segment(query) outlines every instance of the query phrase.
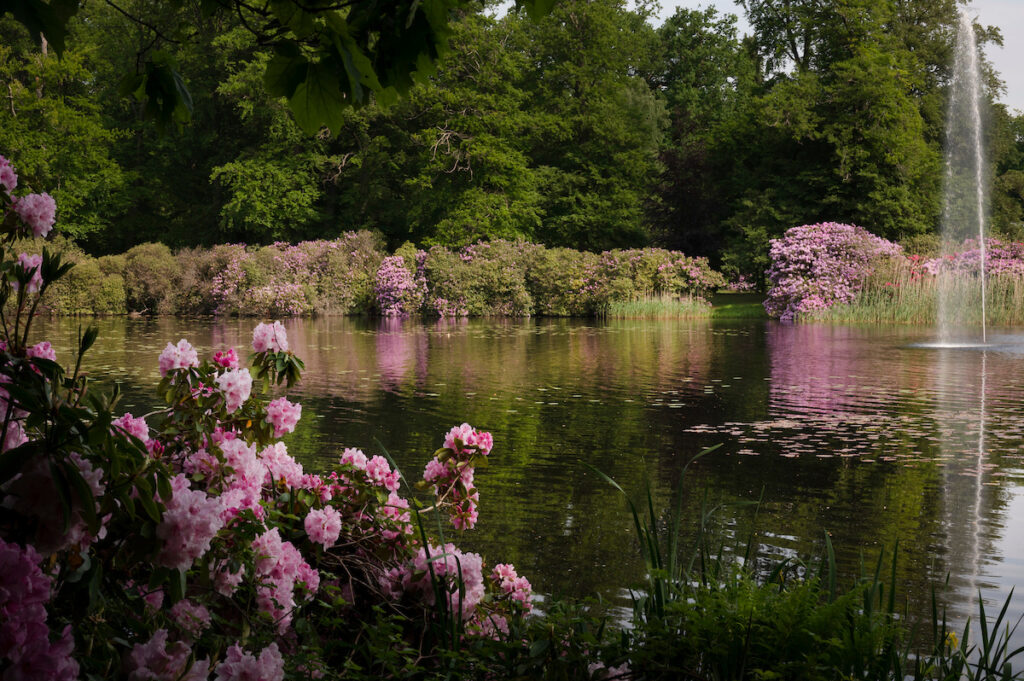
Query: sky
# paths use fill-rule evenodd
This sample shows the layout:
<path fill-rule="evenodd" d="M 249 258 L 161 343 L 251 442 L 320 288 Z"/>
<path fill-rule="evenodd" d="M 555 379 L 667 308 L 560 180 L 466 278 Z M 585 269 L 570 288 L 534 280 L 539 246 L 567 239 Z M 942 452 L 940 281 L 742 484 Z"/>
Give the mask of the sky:
<path fill-rule="evenodd" d="M 1005 47 L 988 46 L 987 55 L 1004 81 L 1006 90 L 1000 99 L 1009 109 L 1024 113 L 1024 0 L 973 0 L 969 6 L 981 24 L 998 26 L 1001 30 Z M 749 30 L 742 8 L 733 0 L 661 0 L 662 6 L 660 17 L 664 19 L 672 14 L 678 5 L 694 9 L 713 5 L 722 13 L 732 13 L 739 17 L 738 25 L 741 34 Z"/>

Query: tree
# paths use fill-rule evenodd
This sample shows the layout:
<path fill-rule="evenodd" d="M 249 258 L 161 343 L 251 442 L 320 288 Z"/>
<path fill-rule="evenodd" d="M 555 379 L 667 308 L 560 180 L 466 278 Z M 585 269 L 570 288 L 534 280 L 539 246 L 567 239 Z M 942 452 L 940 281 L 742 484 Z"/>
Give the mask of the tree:
<path fill-rule="evenodd" d="M 121 191 L 126 181 L 125 173 L 111 154 L 113 144 L 124 132 L 107 126 L 91 75 L 95 66 L 93 55 L 87 50 L 74 49 L 66 51 L 63 59 L 58 59 L 52 51 L 35 47 L 21 26 L 9 19 L 0 17 L 0 88 L 5 84 L 6 96 L 0 111 L 0 149 L 19 160 L 23 178 L 36 186 L 49 187 L 59 206 L 62 232 L 78 238 L 95 234 L 108 226 L 110 207 L 122 205 Z"/>
<path fill-rule="evenodd" d="M 652 92 L 645 76 L 655 71 L 658 43 L 644 7 L 632 12 L 615 0 L 561 2 L 545 20 L 527 25 L 529 69 L 525 75 L 523 87 L 534 95 L 533 130 L 527 152 L 540 173 L 544 190 L 543 225 L 538 235 L 541 242 L 594 250 L 641 244 L 650 238 L 643 208 L 659 172 L 658 151 L 667 119 L 663 102 Z"/>
<path fill-rule="evenodd" d="M 928 84 L 919 61 L 901 40 L 904 34 L 892 29 L 900 20 L 895 0 L 839 0 L 826 5 L 763 0 L 747 3 L 769 17 L 773 8 L 803 8 L 793 19 L 768 25 L 771 30 L 757 36 L 760 50 L 777 69 L 782 61 L 772 55 L 785 54 L 800 58 L 793 72 L 766 73 L 764 92 L 720 140 L 719 152 L 737 158 L 732 189 L 736 210 L 726 223 L 734 235 L 730 258 L 736 268 L 761 269 L 768 240 L 793 225 L 826 220 L 857 223 L 888 239 L 900 238 L 934 229 L 938 217 L 941 182 L 940 150 L 936 141 L 929 141 L 918 95 Z"/>
<path fill-rule="evenodd" d="M 714 8 L 698 11 L 678 8 L 658 30 L 661 51 L 660 68 L 653 79 L 654 88 L 664 97 L 671 121 L 661 152 L 663 170 L 658 184 L 656 201 L 651 202 L 652 229 L 660 242 L 693 255 L 717 257 L 722 245 L 721 221 L 728 215 L 723 190 L 726 183 L 721 171 L 726 167 L 710 148 L 715 129 L 737 115 L 749 97 L 754 83 L 755 64 L 737 36 L 736 17 L 732 15 L 719 16 Z"/>
<path fill-rule="evenodd" d="M 239 0 L 200 0 L 187 6 L 212 19 L 236 18 L 261 46 L 274 49 L 274 57 L 265 65 L 264 82 L 270 94 L 286 98 L 300 126 L 311 135 L 326 126 L 336 133 L 342 123 L 341 112 L 347 106 L 363 106 L 375 98 L 388 104 L 432 72 L 436 60 L 446 50 L 452 14 L 472 6 L 474 0 L 395 0 L 385 3 L 374 0 L 266 0 L 260 4 Z M 169 53 L 158 49 L 161 43 L 185 43 L 193 37 L 189 22 L 162 27 L 150 21 L 148 12 L 126 10 L 108 0 L 107 4 L 152 33 L 152 43 L 139 54 L 135 72 L 123 78 L 121 92 L 136 96 L 149 114 L 165 125 L 188 121 L 192 110 L 191 94 Z M 12 14 L 39 42 L 51 44 L 58 54 L 63 53 L 71 19 L 81 8 L 83 0 L 6 0 L 0 8 Z M 539 17 L 550 10 L 552 0 L 516 0 L 516 4 Z M 158 11 L 187 4 L 176 2 L 155 2 Z"/>

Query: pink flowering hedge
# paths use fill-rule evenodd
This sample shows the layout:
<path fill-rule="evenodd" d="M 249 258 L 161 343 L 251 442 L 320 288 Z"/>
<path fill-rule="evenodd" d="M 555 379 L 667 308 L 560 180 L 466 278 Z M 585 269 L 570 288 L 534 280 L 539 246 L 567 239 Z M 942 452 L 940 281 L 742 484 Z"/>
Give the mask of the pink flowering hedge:
<path fill-rule="evenodd" d="M 782 238 L 771 241 L 771 268 L 766 272 L 770 287 L 764 305 L 769 314 L 786 322 L 825 314 L 828 319 L 839 320 L 851 315 L 858 319 L 923 323 L 935 323 L 941 291 L 960 288 L 964 291 L 976 291 L 981 262 L 981 251 L 976 240 L 944 245 L 943 252 L 937 254 L 939 244 L 932 248 L 932 255 L 905 254 L 900 246 L 875 236 L 858 226 L 824 223 L 791 228 Z M 1018 324 L 1024 319 L 1019 292 L 1024 276 L 1024 244 L 989 237 L 986 241 L 986 288 L 996 305 L 990 306 L 989 319 L 997 323 Z"/>
<path fill-rule="evenodd" d="M 586 316 L 603 314 L 611 303 L 664 296 L 682 299 L 706 299 L 718 288 L 725 285 L 724 277 L 711 269 L 705 258 L 690 258 L 681 253 L 653 248 L 609 251 L 597 254 L 560 248 L 550 249 L 538 244 L 499 240 L 472 244 L 457 250 L 434 245 L 429 251 L 417 251 L 398 262 L 397 255 L 385 261 L 378 273 L 378 308 L 382 314 L 401 316 L 416 314 L 445 317 L 470 316 Z M 400 290 L 404 297 L 399 305 L 393 304 Z M 399 271 L 404 264 L 408 277 Z"/>
<path fill-rule="evenodd" d="M 388 317 L 530 316 L 588 316 L 602 314 L 613 303 L 655 297 L 705 300 L 727 282 L 702 258 L 691 258 L 679 252 L 651 248 L 590 253 L 523 242 L 480 242 L 456 249 L 437 246 L 421 251 L 408 243 L 389 256 L 378 239 L 368 232 L 349 232 L 336 239 L 255 247 L 238 244 L 173 251 L 163 244 L 141 244 L 118 256 L 90 257 L 63 240 L 53 245 L 76 268 L 53 287 L 43 309 L 59 314 L 202 314 L 274 317 L 320 314 L 373 314 Z M 28 253 L 38 255 L 39 247 L 28 242 L 18 244 Z"/>
<path fill-rule="evenodd" d="M 766 273 L 769 287 L 764 305 L 769 315 L 784 321 L 793 321 L 806 314 L 829 308 L 836 304 L 852 302 L 879 261 L 885 258 L 899 255 L 902 251 L 900 246 L 872 234 L 862 227 L 836 223 L 821 223 L 790 228 L 782 238 L 770 240 L 771 265 Z"/>
<path fill-rule="evenodd" d="M 474 528 L 481 500 L 475 484 L 476 469 L 488 462 L 495 444 L 490 434 L 465 424 L 452 428 L 425 462 L 419 496 L 386 457 L 346 448 L 329 471 L 307 471 L 279 439 L 295 429 L 303 409 L 286 394 L 300 379 L 304 364 L 291 351 L 280 322 L 257 324 L 247 363 L 238 348 L 198 349 L 184 339 L 168 343 L 155 361 L 163 377 L 156 389 L 165 406 L 149 415 L 117 414 L 117 396 L 96 392 L 82 372 L 82 358 L 96 340 L 95 329 L 83 332 L 76 357 L 58 358 L 49 342 L 32 337 L 34 312 L 50 287 L 72 267 L 44 248 L 39 257 L 7 250 L 15 240 L 51 228 L 50 214 L 20 213 L 8 179 L 3 179 L 0 201 L 4 232 L 0 253 L 0 408 L 4 412 L 0 445 L 0 676 L 3 680 L 117 678 L 165 681 L 224 681 L 338 678 L 512 676 L 542 664 L 594 666 L 601 638 L 552 622 L 524 629 L 531 604 L 531 583 L 509 563 L 492 564 L 446 540 L 434 519 L 439 513 L 456 532 Z"/>

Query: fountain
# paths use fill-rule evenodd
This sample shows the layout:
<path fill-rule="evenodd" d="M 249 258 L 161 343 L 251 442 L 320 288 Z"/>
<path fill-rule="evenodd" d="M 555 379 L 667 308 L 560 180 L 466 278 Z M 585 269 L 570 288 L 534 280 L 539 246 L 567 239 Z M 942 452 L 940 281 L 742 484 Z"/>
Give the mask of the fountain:
<path fill-rule="evenodd" d="M 980 263 L 979 279 L 980 287 L 981 343 L 987 344 L 985 212 L 986 200 L 986 177 L 982 144 L 981 89 L 980 61 L 972 20 L 964 8 L 960 8 L 946 130 L 946 155 L 944 191 L 944 207 L 940 231 L 944 255 L 950 255 L 966 239 L 976 236 L 979 245 Z M 954 340 L 952 330 L 975 320 L 970 317 L 978 308 L 975 304 L 977 293 L 956 285 L 956 276 L 948 276 L 939 285 L 938 318 L 941 343 L 947 344 Z"/>

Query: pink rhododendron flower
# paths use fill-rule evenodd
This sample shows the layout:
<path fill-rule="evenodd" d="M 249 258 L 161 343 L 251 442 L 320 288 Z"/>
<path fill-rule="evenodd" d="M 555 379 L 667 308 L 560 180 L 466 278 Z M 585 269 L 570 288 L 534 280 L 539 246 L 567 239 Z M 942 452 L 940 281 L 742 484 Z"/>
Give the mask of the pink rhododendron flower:
<path fill-rule="evenodd" d="M 39 291 L 42 285 L 43 281 L 41 273 L 42 255 L 30 255 L 22 252 L 18 257 L 18 263 L 27 272 L 35 269 L 26 287 L 26 293 L 34 293 Z M 16 280 L 11 282 L 12 288 L 16 291 L 20 289 L 20 284 Z"/>
<path fill-rule="evenodd" d="M 444 447 L 452 449 L 461 454 L 466 450 L 474 449 L 486 455 L 490 452 L 493 446 L 493 439 L 490 433 L 477 431 L 466 422 L 459 426 L 453 427 L 445 437 Z M 461 441 L 461 447 L 456 443 Z"/>
<path fill-rule="evenodd" d="M 319 573 L 305 562 L 297 548 L 289 542 L 281 540 L 279 529 L 275 527 L 256 538 L 250 545 L 256 557 L 256 575 L 264 585 L 257 589 L 257 604 L 260 610 L 270 615 L 277 622 L 280 633 L 286 631 L 291 622 L 293 610 L 295 606 L 294 589 L 298 583 L 305 583 L 310 599 L 319 587 Z"/>
<path fill-rule="evenodd" d="M 197 367 L 199 363 L 198 355 L 196 351 L 185 339 L 180 339 L 177 345 L 168 344 L 162 352 L 159 358 L 159 369 L 162 376 L 166 376 L 168 372 L 178 369 L 193 367 Z"/>
<path fill-rule="evenodd" d="M 56 204 L 53 198 L 47 193 L 26 195 L 16 200 L 13 205 L 15 210 L 21 218 L 32 230 L 35 237 L 45 237 L 51 230 L 55 221 Z"/>
<path fill-rule="evenodd" d="M 149 429 L 148 425 L 143 417 L 134 417 L 130 412 L 123 415 L 112 422 L 112 432 L 123 432 L 140 440 L 144 443 L 150 442 Z"/>
<path fill-rule="evenodd" d="M 191 651 L 187 645 L 180 641 L 167 645 L 168 633 L 166 629 L 157 629 L 146 644 L 135 644 L 128 656 L 129 681 L 177 681 L 185 670 Z"/>
<path fill-rule="evenodd" d="M 297 423 L 301 416 L 302 408 L 301 404 L 289 402 L 285 397 L 281 397 L 270 402 L 267 407 L 267 412 L 266 421 L 274 426 L 274 437 L 281 437 L 287 433 L 293 432 Z"/>
<path fill-rule="evenodd" d="M 283 325 L 278 321 L 273 322 L 273 324 L 261 323 L 254 329 L 252 345 L 256 352 L 272 351 L 277 352 L 286 352 L 289 348 L 286 331 Z"/>
<path fill-rule="evenodd" d="M 499 564 L 494 567 L 491 576 L 501 591 L 515 601 L 519 602 L 526 610 L 530 610 L 532 606 L 530 600 L 532 592 L 532 586 L 526 578 L 518 576 L 514 567 L 510 564 Z"/>
<path fill-rule="evenodd" d="M 246 652 L 237 644 L 230 647 L 227 651 L 224 661 L 216 667 L 216 674 L 215 681 L 284 681 L 284 661 L 279 651 L 276 643 L 271 643 L 257 657 L 250 653 Z"/>
<path fill-rule="evenodd" d="M 228 413 L 233 413 L 250 397 L 252 385 L 252 378 L 248 369 L 232 369 L 216 377 L 215 382 L 224 394 Z"/>
<path fill-rule="evenodd" d="M 43 341 L 27 349 L 26 353 L 29 358 L 39 358 L 56 361 L 56 353 L 49 341 Z"/>
<path fill-rule="evenodd" d="M 417 594 L 429 605 L 434 605 L 435 601 L 434 589 L 430 580 L 429 570 L 432 566 L 435 577 L 447 581 L 452 585 L 448 591 L 449 607 L 454 611 L 460 611 L 464 620 L 470 620 L 475 613 L 476 607 L 483 599 L 485 591 L 482 569 L 482 558 L 476 553 L 463 553 L 449 542 L 442 547 L 430 546 L 429 554 L 421 547 L 412 561 L 400 574 L 403 590 L 409 593 Z M 461 573 L 463 594 L 460 598 L 460 589 L 454 587 L 457 583 Z M 413 578 L 417 575 L 421 575 L 418 580 Z"/>
<path fill-rule="evenodd" d="M 183 599 L 170 608 L 170 616 L 180 629 L 193 639 L 199 636 L 201 632 L 211 625 L 211 617 L 207 608 L 188 599 Z"/>
<path fill-rule="evenodd" d="M 267 447 L 260 454 L 260 458 L 267 472 L 262 484 L 269 485 L 272 481 L 283 482 L 290 487 L 297 487 L 301 485 L 304 476 L 302 465 L 295 460 L 287 451 L 286 445 L 280 441 Z"/>
<path fill-rule="evenodd" d="M 163 500 L 166 507 L 161 523 L 157 526 L 156 534 L 165 544 L 158 557 L 159 563 L 165 566 L 180 569 L 189 569 L 194 561 L 208 551 L 212 540 L 224 523 L 220 516 L 222 502 L 217 498 L 210 498 L 203 490 L 191 490 L 187 476 L 179 474 L 172 481 L 172 498 Z"/>
<path fill-rule="evenodd" d="M 411 521 L 411 516 L 408 510 L 410 506 L 408 500 L 401 497 L 395 491 L 391 491 L 386 504 L 380 507 L 380 514 L 384 517 L 389 519 L 397 526 L 397 530 L 383 529 L 382 535 L 386 541 L 391 541 L 402 535 L 412 535 L 414 530 Z"/>
<path fill-rule="evenodd" d="M 74 644 L 70 626 L 64 628 L 60 640 L 50 643 L 46 604 L 50 598 L 51 580 L 40 569 L 42 558 L 32 546 L 23 547 L 0 539 L 0 667 L 7 666 L 3 679 L 44 679 L 58 681 L 71 681 L 78 678 L 78 665 L 71 656 Z"/>
<path fill-rule="evenodd" d="M 327 506 L 322 509 L 313 509 L 307 515 L 304 521 L 305 530 L 311 541 L 322 544 L 325 550 L 334 545 L 340 535 L 341 525 L 341 514 L 331 506 Z"/>
<path fill-rule="evenodd" d="M 244 566 L 240 566 L 238 572 L 231 572 L 227 563 L 223 563 L 210 566 L 210 576 L 214 583 L 214 587 L 217 592 L 225 596 L 231 596 L 241 582 L 245 572 Z"/>
<path fill-rule="evenodd" d="M 0 185 L 9 196 L 17 186 L 18 181 L 18 177 L 13 167 L 7 159 L 0 155 Z"/>
<path fill-rule="evenodd" d="M 229 369 L 237 369 L 239 366 L 239 358 L 234 348 L 231 348 L 226 351 L 220 351 L 216 352 L 213 358 L 214 363 L 222 367 Z"/>
<path fill-rule="evenodd" d="M 367 458 L 361 450 L 354 448 L 346 448 L 343 452 L 340 462 L 342 464 L 349 464 L 360 470 L 366 470 Z"/>
<path fill-rule="evenodd" d="M 378 455 L 373 457 L 367 462 L 366 467 L 367 477 L 375 484 L 391 491 L 397 491 L 399 484 L 399 477 L 397 472 L 391 470 L 389 463 L 384 457 Z"/>

